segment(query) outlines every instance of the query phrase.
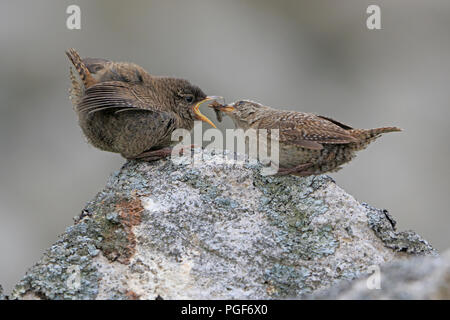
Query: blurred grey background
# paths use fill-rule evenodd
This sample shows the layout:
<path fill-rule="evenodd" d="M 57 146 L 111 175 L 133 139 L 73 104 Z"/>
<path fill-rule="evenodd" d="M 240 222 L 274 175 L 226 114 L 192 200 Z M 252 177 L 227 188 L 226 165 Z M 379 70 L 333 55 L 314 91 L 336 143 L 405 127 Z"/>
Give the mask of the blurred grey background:
<path fill-rule="evenodd" d="M 69 63 L 63 51 L 72 46 L 85 56 L 135 62 L 154 74 L 183 77 L 202 87 L 207 94 L 224 96 L 228 102 L 243 98 L 256 100 L 271 106 L 324 114 L 356 127 L 367 128 L 392 125 L 401 126 L 405 132 L 385 135 L 334 176 L 337 183 L 358 199 L 389 210 L 397 220 L 400 229 L 413 229 L 429 240 L 439 251 L 449 247 L 450 120 L 450 1 L 391 1 L 334 0 L 324 1 L 210 1 L 43 1 L 1 0 L 0 7 L 0 281 L 8 292 L 25 272 L 73 221 L 83 207 L 104 185 L 109 174 L 120 167 L 125 161 L 118 155 L 97 150 L 87 144 L 81 133 L 67 93 Z M 78 3 L 82 12 L 82 30 L 66 30 L 66 7 Z M 370 3 L 381 6 L 382 30 L 367 30 L 366 25 L 366 9 Z M 210 111 L 205 111 L 211 119 L 216 119 Z M 232 127 L 231 121 L 226 120 L 223 125 Z"/>

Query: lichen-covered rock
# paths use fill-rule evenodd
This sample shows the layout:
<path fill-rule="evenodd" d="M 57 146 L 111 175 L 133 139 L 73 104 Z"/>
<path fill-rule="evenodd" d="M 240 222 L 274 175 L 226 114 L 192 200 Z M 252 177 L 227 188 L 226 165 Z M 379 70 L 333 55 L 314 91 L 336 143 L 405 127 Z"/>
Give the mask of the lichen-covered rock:
<path fill-rule="evenodd" d="M 365 274 L 370 266 L 414 255 L 435 255 L 434 251 L 427 242 L 412 232 L 396 232 L 394 220 L 388 213 L 360 203 L 336 185 L 332 179 L 325 175 L 307 178 L 262 176 L 259 165 L 237 162 L 212 152 L 197 150 L 196 156 L 204 159 L 191 164 L 187 156 L 174 163 L 170 159 L 149 163 L 128 161 L 119 172 L 111 176 L 105 188 L 88 204 L 76 221 L 28 272 L 15 288 L 10 298 L 71 299 L 219 299 L 256 299 L 296 297 L 328 287 L 342 279 L 355 279 Z"/>
<path fill-rule="evenodd" d="M 310 299 L 419 299 L 429 299 L 450 300 L 450 250 L 438 257 L 414 257 L 410 259 L 388 263 L 380 268 L 379 276 L 380 280 L 378 288 L 373 287 L 370 279 L 373 275 L 363 277 L 359 279 L 351 281 L 344 281 L 328 289 L 322 290 L 308 297 Z"/>

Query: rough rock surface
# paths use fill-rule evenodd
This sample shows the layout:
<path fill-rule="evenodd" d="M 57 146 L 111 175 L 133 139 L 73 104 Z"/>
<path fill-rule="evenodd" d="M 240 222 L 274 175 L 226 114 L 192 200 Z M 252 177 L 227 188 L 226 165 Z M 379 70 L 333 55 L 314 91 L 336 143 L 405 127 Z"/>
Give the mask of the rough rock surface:
<path fill-rule="evenodd" d="M 204 157 L 193 165 L 188 156 L 175 163 L 168 159 L 150 163 L 140 162 L 128 162 L 116 173 L 111 176 L 106 186 L 85 208 L 75 222 L 27 273 L 14 289 L 10 298 L 27 299 L 218 299 L 247 299 L 294 298 L 326 288 L 343 279 L 351 280 L 366 275 L 370 266 L 416 255 L 436 255 L 431 246 L 414 232 L 397 232 L 393 219 L 387 212 L 359 203 L 325 175 L 303 178 L 290 176 L 274 177 L 260 175 L 261 166 L 235 161 L 210 152 L 197 150 L 196 157 Z"/>
<path fill-rule="evenodd" d="M 410 259 L 388 263 L 380 268 L 380 284 L 378 289 L 375 289 L 370 279 L 373 275 L 352 281 L 344 281 L 328 289 L 316 293 L 308 297 L 310 299 L 429 299 L 450 300 L 450 251 L 446 251 L 441 257 L 414 257 Z"/>

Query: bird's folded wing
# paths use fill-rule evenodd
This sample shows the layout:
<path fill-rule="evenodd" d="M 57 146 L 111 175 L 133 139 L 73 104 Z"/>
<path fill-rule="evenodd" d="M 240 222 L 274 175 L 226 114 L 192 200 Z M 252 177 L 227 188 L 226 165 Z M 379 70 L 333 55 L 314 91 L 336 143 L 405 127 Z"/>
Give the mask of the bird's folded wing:
<path fill-rule="evenodd" d="M 102 82 L 89 87 L 85 92 L 85 94 L 77 107 L 78 111 L 84 113 L 93 113 L 108 109 L 113 110 L 117 113 L 132 110 L 146 110 L 152 112 L 163 112 L 161 106 L 150 103 L 149 101 L 155 99 L 148 99 L 148 97 L 143 94 L 144 90 L 135 84 L 131 86 L 127 83 L 116 81 L 111 81 L 107 82 Z"/>
<path fill-rule="evenodd" d="M 345 144 L 358 141 L 348 131 L 350 127 L 325 117 L 302 113 L 294 112 L 286 112 L 263 119 L 259 127 L 269 129 L 279 129 L 279 139 L 280 143 L 284 143 L 296 145 L 308 149 L 319 150 L 323 149 L 323 144 Z M 274 122 L 269 120 L 274 117 L 281 120 Z"/>
<path fill-rule="evenodd" d="M 347 125 L 337 121 L 331 118 L 319 115 L 316 116 L 322 119 L 327 120 L 333 123 L 343 129 L 348 130 L 352 130 L 353 128 Z"/>

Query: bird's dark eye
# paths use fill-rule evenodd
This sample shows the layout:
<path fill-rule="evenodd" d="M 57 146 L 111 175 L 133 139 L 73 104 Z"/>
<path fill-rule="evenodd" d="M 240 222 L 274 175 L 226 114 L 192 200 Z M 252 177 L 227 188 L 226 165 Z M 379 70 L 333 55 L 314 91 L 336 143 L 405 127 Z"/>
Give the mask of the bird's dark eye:
<path fill-rule="evenodd" d="M 194 96 L 190 94 L 184 96 L 184 100 L 188 103 L 192 103 L 194 100 Z"/>

